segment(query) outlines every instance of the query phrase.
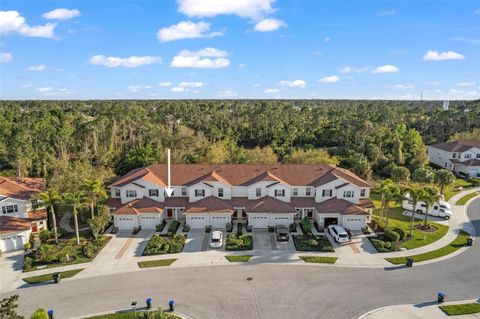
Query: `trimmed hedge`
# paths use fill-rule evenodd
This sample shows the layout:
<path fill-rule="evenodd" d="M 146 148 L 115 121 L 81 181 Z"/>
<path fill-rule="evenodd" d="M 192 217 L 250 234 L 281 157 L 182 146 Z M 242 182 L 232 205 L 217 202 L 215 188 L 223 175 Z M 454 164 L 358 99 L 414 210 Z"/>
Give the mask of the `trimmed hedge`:
<path fill-rule="evenodd" d="M 308 219 L 306 218 L 305 218 L 300 222 L 300 226 L 302 230 L 305 235 L 309 235 L 312 234 L 312 225 Z"/>
<path fill-rule="evenodd" d="M 144 250 L 142 255 L 146 256 L 149 255 L 154 255 L 165 254 L 178 253 L 182 251 L 185 243 L 185 235 L 181 234 L 175 235 L 171 238 L 163 236 L 159 236 L 158 234 L 154 234 L 150 239 L 147 244 Z"/>
<path fill-rule="evenodd" d="M 384 232 L 384 237 L 392 242 L 396 243 L 400 239 L 400 235 L 396 232 L 390 229 L 386 229 Z"/>
<path fill-rule="evenodd" d="M 252 250 L 253 248 L 253 240 L 252 235 L 248 234 L 240 235 L 240 236 L 232 234 L 229 234 L 226 241 L 225 246 L 225 250 L 229 251 L 242 250 Z"/>

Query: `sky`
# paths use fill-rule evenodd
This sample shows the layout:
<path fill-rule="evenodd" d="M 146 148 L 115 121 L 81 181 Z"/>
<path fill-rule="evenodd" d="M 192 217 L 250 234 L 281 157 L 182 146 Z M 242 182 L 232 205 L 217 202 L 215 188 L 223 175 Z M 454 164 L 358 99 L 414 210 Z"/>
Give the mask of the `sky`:
<path fill-rule="evenodd" d="M 416 1 L 226 0 L 154 0 L 107 1 L 1 0 L 0 5 L 0 99 L 215 99 L 234 98 L 369 99 L 446 100 L 480 98 L 480 1 Z"/>

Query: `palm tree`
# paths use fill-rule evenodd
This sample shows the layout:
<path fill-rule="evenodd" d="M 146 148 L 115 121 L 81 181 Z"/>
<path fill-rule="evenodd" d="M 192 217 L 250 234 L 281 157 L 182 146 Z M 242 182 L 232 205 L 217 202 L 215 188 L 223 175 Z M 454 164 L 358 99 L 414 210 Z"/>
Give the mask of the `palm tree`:
<path fill-rule="evenodd" d="M 428 212 L 431 206 L 433 205 L 439 200 L 443 197 L 439 191 L 438 188 L 434 187 L 424 187 L 423 189 L 424 191 L 420 200 L 425 203 L 425 207 L 426 211 L 425 212 L 424 223 L 424 227 L 426 228 L 428 224 Z"/>
<path fill-rule="evenodd" d="M 393 181 L 389 179 L 387 179 L 381 184 L 380 188 L 381 198 L 381 205 L 379 215 L 379 220 L 381 221 L 383 217 L 383 212 L 384 212 L 386 207 L 385 204 L 385 197 L 389 190 L 392 185 L 395 185 Z"/>
<path fill-rule="evenodd" d="M 56 219 L 55 212 L 54 208 L 56 204 L 58 204 L 62 199 L 59 193 L 55 190 L 47 190 L 37 194 L 36 198 L 44 203 L 46 207 L 50 210 L 51 218 L 51 222 L 53 227 L 54 233 L 55 241 L 58 245 L 58 236 Z"/>
<path fill-rule="evenodd" d="M 407 200 L 412 204 L 413 210 L 411 215 L 409 236 L 412 237 L 413 232 L 413 228 L 415 217 L 417 203 L 421 200 L 422 197 L 424 197 L 425 190 L 422 188 L 416 188 L 408 187 L 404 189 L 403 189 L 400 196 L 399 196 L 398 200 Z"/>
<path fill-rule="evenodd" d="M 90 204 L 91 216 L 93 220 L 95 213 L 94 215 L 95 207 L 96 207 L 99 200 L 100 199 L 104 199 L 108 198 L 108 196 L 103 186 L 103 184 L 101 180 L 97 178 L 93 178 L 95 179 L 85 179 L 84 184 L 83 182 L 83 187 L 87 194 Z"/>
<path fill-rule="evenodd" d="M 78 214 L 79 210 L 87 205 L 87 201 L 86 198 L 82 192 L 78 192 L 67 193 L 64 197 L 64 202 L 73 207 L 73 212 L 75 227 L 76 236 L 77 240 L 77 245 L 81 244 L 80 243 L 79 229 L 78 222 Z"/>
<path fill-rule="evenodd" d="M 389 218 L 390 202 L 392 201 L 396 201 L 401 192 L 399 188 L 399 187 L 392 183 L 392 184 L 385 188 L 384 197 L 384 201 L 386 209 L 385 213 L 386 219 L 385 227 L 388 227 L 389 222 Z"/>

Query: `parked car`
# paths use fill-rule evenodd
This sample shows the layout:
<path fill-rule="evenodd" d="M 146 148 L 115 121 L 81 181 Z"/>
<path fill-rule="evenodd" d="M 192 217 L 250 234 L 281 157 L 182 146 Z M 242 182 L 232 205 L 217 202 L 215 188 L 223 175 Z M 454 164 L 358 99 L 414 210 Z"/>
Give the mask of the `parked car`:
<path fill-rule="evenodd" d="M 277 241 L 289 241 L 289 231 L 287 227 L 285 226 L 277 226 L 275 229 L 276 237 Z"/>
<path fill-rule="evenodd" d="M 423 201 L 419 201 L 416 205 L 415 209 L 413 209 L 413 203 L 409 200 L 404 200 L 402 204 L 403 208 L 410 211 L 415 211 L 416 213 L 423 214 L 427 213 L 428 215 L 443 218 L 446 220 L 450 219 L 453 214 L 451 210 L 451 207 L 447 201 L 441 200 L 437 202 L 430 206 L 428 212 L 426 210 L 426 205 Z"/>
<path fill-rule="evenodd" d="M 223 232 L 221 231 L 213 231 L 211 235 L 210 246 L 212 248 L 221 248 L 223 244 Z"/>
<path fill-rule="evenodd" d="M 336 225 L 330 225 L 329 224 L 328 229 L 329 232 L 336 242 L 341 243 L 347 242 L 351 240 L 350 239 L 347 232 L 346 231 L 343 227 Z"/>

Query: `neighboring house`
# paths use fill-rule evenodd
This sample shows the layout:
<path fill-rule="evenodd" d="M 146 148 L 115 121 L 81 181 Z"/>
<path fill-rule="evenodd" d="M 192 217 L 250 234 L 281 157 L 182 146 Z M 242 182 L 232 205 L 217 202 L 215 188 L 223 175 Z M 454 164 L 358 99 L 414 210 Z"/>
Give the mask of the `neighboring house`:
<path fill-rule="evenodd" d="M 322 228 L 334 223 L 353 230 L 359 230 L 364 227 L 374 206 L 369 198 L 370 186 L 367 182 L 347 170 L 321 164 L 267 164 L 263 165 L 247 164 L 202 165 L 198 164 L 174 164 L 171 168 L 172 186 L 174 190 L 172 197 L 167 197 L 164 190 L 167 185 L 167 164 L 157 164 L 135 170 L 121 177 L 109 186 L 111 197 L 108 202 L 113 214 L 115 226 L 121 229 L 132 229 L 140 227 L 151 230 L 165 219 L 182 220 L 192 228 L 203 228 L 209 225 L 215 228 L 225 228 L 227 223 L 235 222 L 246 223 L 254 228 L 267 228 L 268 226 L 287 225 L 304 218 L 316 220 Z"/>
<path fill-rule="evenodd" d="M 28 242 L 30 233 L 37 233 L 43 229 L 47 229 L 47 212 L 44 207 L 34 199 L 35 195 L 45 189 L 46 183 L 45 179 L 41 178 L 9 178 L 0 176 L 0 251 L 4 252 L 22 249 L 24 243 Z"/>
<path fill-rule="evenodd" d="M 480 141 L 455 141 L 452 142 L 436 144 L 428 146 L 429 162 L 454 172 L 470 177 L 480 177 Z"/>

